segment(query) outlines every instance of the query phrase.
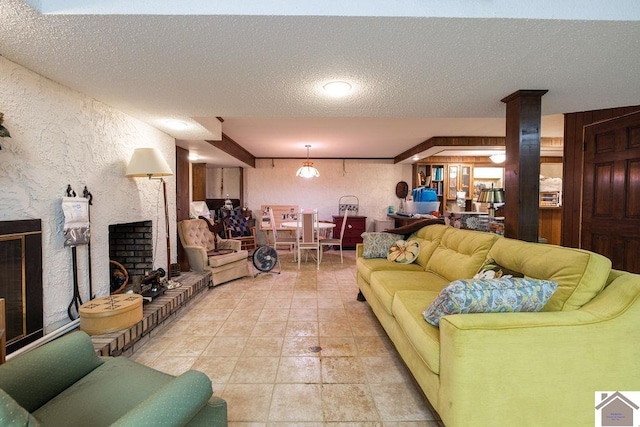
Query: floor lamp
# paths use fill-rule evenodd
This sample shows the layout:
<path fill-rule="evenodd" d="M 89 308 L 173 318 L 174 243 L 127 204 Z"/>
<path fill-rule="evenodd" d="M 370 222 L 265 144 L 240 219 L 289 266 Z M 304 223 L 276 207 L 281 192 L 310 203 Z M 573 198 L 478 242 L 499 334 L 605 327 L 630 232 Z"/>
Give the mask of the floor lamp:
<path fill-rule="evenodd" d="M 169 226 L 169 221 L 166 183 L 163 178 L 165 176 L 172 176 L 173 172 L 159 150 L 155 148 L 136 148 L 132 156 L 126 171 L 126 177 L 142 177 L 146 176 L 150 179 L 161 179 L 163 190 L 163 197 L 165 217 L 166 233 L 167 263 L 167 277 L 171 277 L 170 235 Z"/>

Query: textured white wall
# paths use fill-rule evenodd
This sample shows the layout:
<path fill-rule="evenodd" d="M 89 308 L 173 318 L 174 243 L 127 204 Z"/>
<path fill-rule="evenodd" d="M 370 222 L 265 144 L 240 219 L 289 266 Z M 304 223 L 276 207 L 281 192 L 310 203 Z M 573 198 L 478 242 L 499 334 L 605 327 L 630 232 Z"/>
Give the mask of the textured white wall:
<path fill-rule="evenodd" d="M 125 178 L 125 170 L 134 148 L 146 146 L 159 148 L 175 172 L 175 142 L 173 138 L 144 123 L 93 99 L 44 78 L 0 56 L 0 110 L 6 115 L 4 124 L 10 131 L 13 138 L 0 138 L 0 221 L 42 218 L 43 234 L 43 277 L 45 333 L 68 323 L 67 308 L 73 296 L 71 249 L 63 246 L 63 219 L 61 200 L 69 183 L 80 196 L 85 185 L 93 193 L 94 203 L 91 209 L 91 232 L 92 284 L 95 295 L 102 296 L 109 294 L 108 225 L 151 219 L 154 225 L 155 266 L 166 266 L 165 231 L 161 186 L 159 182 L 141 178 Z M 83 301 L 88 300 L 88 260 L 86 247 L 78 247 L 78 256 L 80 289 Z M 175 178 L 167 177 L 171 232 L 175 237 Z M 172 241 L 172 260 L 176 259 L 176 242 Z"/>
<path fill-rule="evenodd" d="M 337 215 L 340 197 L 354 194 L 359 200 L 359 215 L 367 216 L 367 231 L 373 231 L 374 219 L 386 219 L 388 206 L 392 204 L 396 210 L 400 201 L 395 195 L 396 183 L 403 180 L 411 185 L 411 165 L 395 164 L 390 160 L 345 160 L 343 168 L 343 160 L 335 159 L 311 159 L 320 172 L 319 178 L 306 179 L 295 176 L 296 171 L 302 164 L 302 160 L 276 159 L 258 159 L 255 169 L 245 168 L 245 204 L 254 211 L 254 216 L 258 217 L 261 205 L 297 205 L 301 208 L 317 208 L 320 220 L 331 220 L 333 215 Z M 259 241 L 264 244 L 264 233 L 259 233 Z M 344 199 L 344 203 L 351 203 L 352 199 Z"/>

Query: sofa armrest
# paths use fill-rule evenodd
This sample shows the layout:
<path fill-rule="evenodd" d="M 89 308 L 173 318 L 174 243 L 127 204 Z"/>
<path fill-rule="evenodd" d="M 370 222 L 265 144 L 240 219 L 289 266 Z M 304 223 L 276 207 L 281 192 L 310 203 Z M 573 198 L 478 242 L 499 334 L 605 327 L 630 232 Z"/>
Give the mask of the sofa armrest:
<path fill-rule="evenodd" d="M 356 257 L 363 257 L 363 253 L 364 245 L 365 244 L 359 243 L 357 244 L 356 245 Z"/>
<path fill-rule="evenodd" d="M 9 394 L 21 406 L 31 413 L 56 396 L 77 381 L 104 363 L 96 354 L 90 337 L 84 332 L 76 331 L 19 356 L 0 366 L 0 384 L 3 390 Z"/>
<path fill-rule="evenodd" d="M 218 241 L 218 248 L 223 249 L 232 249 L 235 251 L 240 251 L 241 249 L 242 242 L 240 240 L 228 239 L 222 239 Z"/>
<path fill-rule="evenodd" d="M 183 246 L 189 262 L 190 268 L 194 271 L 203 272 L 208 264 L 208 257 L 205 248 L 201 246 L 191 245 L 186 245 L 188 246 Z"/>
<path fill-rule="evenodd" d="M 207 376 L 201 372 L 192 370 L 184 373 L 156 392 L 135 407 L 111 426 L 147 426 L 151 427 L 163 425 L 184 425 L 196 415 L 207 403 L 212 394 L 211 382 Z"/>
<path fill-rule="evenodd" d="M 501 414 L 501 422 L 506 425 L 589 425 L 593 423 L 594 405 L 594 392 L 600 390 L 636 390 L 640 385 L 640 372 L 637 368 L 637 358 L 640 353 L 640 341 L 631 337 L 637 336 L 637 326 L 640 322 L 640 276 L 629 274 L 625 278 L 620 277 L 579 310 L 560 312 L 469 314 L 442 317 L 440 325 L 440 383 L 438 411 L 446 425 L 463 425 L 471 418 L 482 424 L 495 418 L 496 413 Z M 471 404 L 456 404 L 456 402 L 474 402 Z"/>

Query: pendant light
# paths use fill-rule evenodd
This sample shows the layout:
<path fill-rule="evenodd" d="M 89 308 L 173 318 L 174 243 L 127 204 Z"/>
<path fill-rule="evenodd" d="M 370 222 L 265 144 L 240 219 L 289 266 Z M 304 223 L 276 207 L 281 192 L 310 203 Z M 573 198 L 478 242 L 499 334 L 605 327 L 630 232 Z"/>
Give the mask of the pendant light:
<path fill-rule="evenodd" d="M 313 166 L 313 162 L 309 161 L 309 149 L 312 145 L 304 145 L 307 149 L 307 161 L 303 162 L 303 166 L 298 169 L 295 176 L 306 178 L 319 177 L 320 175 L 318 170 Z"/>

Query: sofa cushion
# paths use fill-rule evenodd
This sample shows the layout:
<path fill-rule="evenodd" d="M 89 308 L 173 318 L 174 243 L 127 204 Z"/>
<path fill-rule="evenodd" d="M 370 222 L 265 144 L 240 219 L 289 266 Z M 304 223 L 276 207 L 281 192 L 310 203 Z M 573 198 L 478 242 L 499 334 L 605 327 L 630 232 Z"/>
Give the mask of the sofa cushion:
<path fill-rule="evenodd" d="M 369 259 L 358 257 L 356 260 L 357 273 L 369 284 L 371 280 L 371 274 L 376 271 L 383 271 L 387 270 L 392 271 L 415 271 L 424 272 L 424 268 L 416 263 L 408 264 L 402 264 L 390 262 L 385 258 L 369 258 Z"/>
<path fill-rule="evenodd" d="M 558 288 L 542 311 L 562 311 L 578 309 L 595 297 L 605 286 L 611 267 L 611 261 L 604 256 L 583 250 L 536 243 L 530 243 L 508 238 L 499 238 L 489 252 L 489 256 L 501 265 L 512 270 L 521 272 L 527 277 L 554 281 L 558 284 Z"/>
<path fill-rule="evenodd" d="M 363 253 L 363 258 L 386 258 L 390 247 L 397 240 L 402 239 L 402 236 L 390 233 L 382 232 L 365 232 L 361 234 L 364 246 Z"/>
<path fill-rule="evenodd" d="M 557 288 L 557 284 L 551 281 L 522 278 L 503 278 L 499 279 L 479 279 L 457 280 L 446 286 L 429 306 L 423 312 L 424 319 L 438 328 L 441 316 L 464 313 L 534 312 L 540 311 Z"/>
<path fill-rule="evenodd" d="M 521 272 L 514 271 L 502 266 L 496 262 L 493 258 L 488 258 L 483 264 L 479 270 L 473 278 L 476 279 L 497 279 L 505 277 L 525 277 Z"/>
<path fill-rule="evenodd" d="M 43 425 L 59 425 L 63 424 L 69 426 L 109 426 L 152 394 L 173 380 L 173 376 L 161 372 L 137 363 L 124 357 L 106 358 L 105 363 L 88 374 L 41 407 L 33 413 Z"/>
<path fill-rule="evenodd" d="M 447 227 L 437 247 L 427 263 L 427 270 L 435 273 L 451 281 L 458 279 L 468 279 L 473 277 L 477 272 L 487 257 L 487 254 L 498 237 L 496 234 L 483 232 L 456 229 L 452 227 Z"/>
<path fill-rule="evenodd" d="M 246 261 L 248 256 L 248 250 L 242 250 L 226 254 L 209 256 L 209 265 L 212 267 L 219 267 L 238 261 L 242 260 Z"/>
<path fill-rule="evenodd" d="M 447 226 L 440 224 L 435 224 L 433 225 L 425 226 L 410 236 L 410 239 L 414 239 L 420 242 L 421 249 L 418 257 L 415 262 L 425 269 L 430 258 L 438 246 L 443 235 L 448 228 Z"/>
<path fill-rule="evenodd" d="M 4 390 L 0 389 L 0 422 L 2 426 L 9 427 L 35 427 L 40 425 L 37 419 L 30 414 L 27 410 L 22 407 L 8 394 Z"/>
<path fill-rule="evenodd" d="M 440 374 L 440 333 L 439 329 L 424 321 L 422 314 L 424 307 L 429 305 L 438 296 L 439 292 L 435 291 L 418 291 L 404 290 L 397 292 L 393 301 L 392 311 L 397 323 L 412 344 L 416 352 L 429 369 L 436 374 Z"/>
<path fill-rule="evenodd" d="M 399 291 L 406 290 L 422 290 L 439 292 L 443 288 L 449 283 L 447 280 L 432 273 L 421 271 L 378 271 L 371 274 L 370 286 L 373 293 L 388 314 L 392 314 L 392 305 L 395 294 Z"/>
<path fill-rule="evenodd" d="M 54 397 L 103 364 L 103 360 L 96 355 L 91 340 L 87 334 L 81 331 L 77 331 L 61 337 L 34 351 L 30 351 L 0 366 L 0 386 L 28 411 L 32 413 Z M 47 366 L 46 375 L 42 375 L 41 366 Z"/>
<path fill-rule="evenodd" d="M 415 261 L 419 254 L 420 248 L 420 243 L 416 240 L 397 240 L 389 249 L 387 257 L 388 261 L 404 264 L 410 264 Z"/>

